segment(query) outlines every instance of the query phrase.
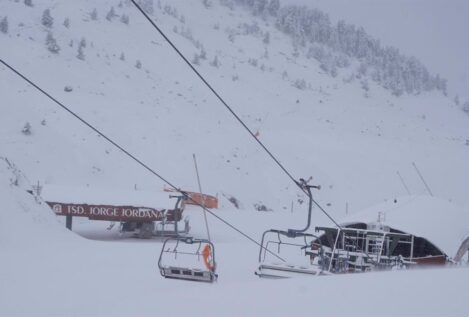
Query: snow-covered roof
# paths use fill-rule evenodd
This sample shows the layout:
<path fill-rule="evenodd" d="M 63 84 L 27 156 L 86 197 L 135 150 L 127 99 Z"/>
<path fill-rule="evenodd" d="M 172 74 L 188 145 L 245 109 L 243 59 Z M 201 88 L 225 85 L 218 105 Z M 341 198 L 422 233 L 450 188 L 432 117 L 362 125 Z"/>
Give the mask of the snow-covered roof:
<path fill-rule="evenodd" d="M 170 195 L 175 195 L 178 193 L 173 193 L 161 191 L 120 190 L 111 188 L 107 189 L 87 187 L 74 187 L 51 185 L 45 185 L 41 190 L 40 195 L 45 201 L 78 204 L 104 205 L 123 206 L 132 206 L 171 209 L 175 207 L 176 199 L 170 199 Z"/>
<path fill-rule="evenodd" d="M 380 213 L 384 213 L 385 220 L 381 221 L 392 228 L 425 238 L 431 242 L 447 255 L 451 257 L 455 255 L 461 243 L 469 234 L 469 212 L 465 209 L 454 204 L 446 200 L 428 196 L 411 196 L 407 197 L 403 197 L 383 203 L 346 217 L 342 222 L 343 225 L 356 222 L 368 223 L 377 221 Z"/>

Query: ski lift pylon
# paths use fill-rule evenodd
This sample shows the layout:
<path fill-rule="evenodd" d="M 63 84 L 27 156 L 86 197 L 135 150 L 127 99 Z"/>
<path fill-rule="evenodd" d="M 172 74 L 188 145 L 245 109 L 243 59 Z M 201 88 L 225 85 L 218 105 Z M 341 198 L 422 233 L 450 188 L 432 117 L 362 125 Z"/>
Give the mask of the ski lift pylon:
<path fill-rule="evenodd" d="M 173 237 L 165 239 L 158 261 L 158 267 L 161 275 L 166 278 L 206 282 L 213 282 L 217 280 L 215 256 L 215 249 L 213 243 L 206 239 L 197 239 L 190 237 Z M 178 256 L 185 256 L 192 265 L 185 263 L 180 263 Z M 174 255 L 174 261 L 170 264 L 166 263 L 167 256 Z M 199 265 L 193 265 L 194 259 Z"/>

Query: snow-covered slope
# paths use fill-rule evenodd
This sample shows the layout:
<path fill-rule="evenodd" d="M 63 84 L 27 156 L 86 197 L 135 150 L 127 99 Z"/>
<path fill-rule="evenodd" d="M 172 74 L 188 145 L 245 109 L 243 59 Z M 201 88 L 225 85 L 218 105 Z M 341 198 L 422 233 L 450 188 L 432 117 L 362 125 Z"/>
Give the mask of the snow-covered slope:
<path fill-rule="evenodd" d="M 149 241 L 121 239 L 113 242 L 91 241 L 79 237 L 59 226 L 51 211 L 25 191 L 32 188 L 19 170 L 0 159 L 0 197 L 3 207 L 0 216 L 0 246 L 3 254 L 0 263 L 0 314 L 6 316 L 60 316 L 71 314 L 78 316 L 150 316 L 156 314 L 160 316 L 179 316 L 196 315 L 217 316 L 282 316 L 286 314 L 306 314 L 314 307 L 315 313 L 324 316 L 397 316 L 464 316 L 467 308 L 464 300 L 468 270 L 463 268 L 455 269 L 361 274 L 357 275 L 271 281 L 261 280 L 253 274 L 256 263 L 256 247 L 215 226 L 220 279 L 216 284 L 211 285 L 165 280 L 159 277 L 156 267 L 156 258 L 161 244 L 157 241 Z M 224 211 L 232 222 L 243 222 L 238 212 Z M 334 305 L 337 296 L 331 294 L 342 295 L 341 306 Z M 261 218 L 253 217 L 251 222 L 260 224 Z M 258 226 L 251 225 L 249 230 L 256 231 Z M 397 304 L 389 306 L 388 297 Z M 364 311 L 355 307 L 368 307 Z"/>
<path fill-rule="evenodd" d="M 469 174 L 468 117 L 449 99 L 437 91 L 397 97 L 371 81 L 367 90 L 352 74 L 355 67 L 340 69 L 336 78 L 327 74 L 301 49 L 295 50 L 290 38 L 276 28 L 271 20 L 253 16 L 242 7 L 221 5 L 219 1 L 167 1 L 154 1 L 153 18 L 215 88 L 295 177 L 312 177 L 323 188 L 313 195 L 337 219 L 386 199 L 409 193 L 420 194 L 427 192 L 411 163 L 415 161 L 434 194 L 446 202 L 469 205 L 466 185 Z M 300 227 L 305 221 L 305 206 L 297 189 L 191 72 L 128 1 L 33 1 L 32 8 L 21 1 L 0 1 L 0 20 L 8 16 L 8 33 L 0 32 L 0 57 L 176 185 L 187 190 L 198 191 L 191 153 L 196 153 L 204 190 L 221 198 L 221 209 L 216 212 L 256 239 L 265 229 Z M 322 315 L 440 315 L 464 316 L 467 311 L 464 299 L 468 269 L 386 273 L 327 278 L 314 280 L 264 281 L 254 277 L 258 248 L 209 217 L 213 240 L 216 244 L 220 280 L 212 286 L 160 279 L 155 262 L 161 247 L 161 240 L 137 241 L 120 236 L 117 230 L 103 230 L 109 224 L 74 221 L 74 228 L 84 236 L 106 241 L 86 240 L 65 230 L 52 213 L 24 191 L 31 186 L 20 180 L 17 187 L 15 173 L 5 161 L 0 161 L 0 226 L 0 281 L 0 315 L 8 315 L 196 315 L 275 315 L 316 313 Z M 161 190 L 165 185 L 0 64 L 0 154 L 19 166 L 32 183 L 80 188 L 105 188 L 109 191 Z M 198 208 L 188 208 L 194 237 L 205 236 L 203 219 Z M 45 43 L 49 31 L 60 47 L 58 54 L 49 51 Z M 54 20 L 51 28 L 40 23 L 47 8 Z M 315 208 L 313 224 L 331 224 Z M 235 196 L 241 203 L 241 210 L 235 209 L 225 197 Z M 264 204 L 275 212 L 255 212 L 254 204 Z M 337 294 L 344 300 L 338 308 L 330 294 Z M 400 305 L 389 307 L 387 295 Z M 106 18 L 112 7 L 117 16 Z M 199 57 L 204 50 L 207 59 Z"/>
<path fill-rule="evenodd" d="M 256 264 L 257 248 L 220 227 L 214 227 L 214 238 L 217 242 L 217 255 L 220 277 L 217 283 L 210 285 L 161 279 L 156 268 L 156 258 L 161 244 L 158 240 L 146 241 L 121 238 L 112 242 L 94 241 L 81 238 L 57 225 L 57 220 L 51 211 L 25 191 L 32 188 L 20 171 L 2 158 L 0 162 L 0 198 L 3 206 L 0 215 L 0 245 L 2 256 L 0 263 L 0 315 L 5 316 L 61 316 L 71 314 L 77 316 L 152 316 L 182 316 L 193 315 L 216 316 L 283 316 L 287 314 L 308 314 L 311 309 L 322 316 L 346 315 L 351 316 L 405 316 L 464 316 L 467 312 L 465 290 L 469 269 L 457 268 L 441 270 L 405 271 L 283 280 L 261 280 L 253 274 Z M 238 212 L 225 210 L 225 216 L 238 225 L 243 222 Z M 261 223 L 259 216 L 254 215 L 248 233 L 257 231 Z M 336 296 L 342 296 L 341 305 L 336 305 Z M 276 218 L 276 222 L 285 220 L 285 216 Z M 389 305 L 390 296 L 395 304 Z"/>
<path fill-rule="evenodd" d="M 344 83 L 350 75 L 346 69 L 335 78 L 323 73 L 316 61 L 294 51 L 290 39 L 270 24 L 240 8 L 230 9 L 214 1 L 208 9 L 200 2 L 155 2 L 153 16 L 189 59 L 204 49 L 208 59 L 201 59 L 198 68 L 248 125 L 281 161 L 295 177 L 312 177 L 325 188 L 317 197 L 337 217 L 344 213 L 346 202 L 351 210 L 357 210 L 388 197 L 407 193 L 395 172 L 399 170 L 414 195 L 425 191 L 410 162 L 416 161 L 436 195 L 464 203 L 468 202 L 463 184 L 469 175 L 466 165 L 468 153 L 465 141 L 469 133 L 467 119 L 451 101 L 438 93 L 396 97 L 371 82 L 369 92 L 362 90 L 360 82 Z M 297 210 L 295 186 L 258 147 L 135 9 L 126 2 L 120 8 L 115 1 L 77 1 L 65 4 L 57 1 L 37 2 L 30 8 L 20 2 L 4 1 L 1 12 L 9 12 L 9 32 L 0 37 L 2 58 L 28 76 L 39 85 L 180 187 L 194 190 L 195 182 L 191 153 L 197 153 L 206 192 L 227 193 L 240 199 L 247 210 L 260 201 L 275 210 L 290 210 L 293 201 Z M 131 161 L 2 66 L 1 140 L 3 152 L 23 166 L 30 178 L 41 183 L 107 186 L 129 188 L 161 188 L 163 184 Z M 43 42 L 50 30 L 61 48 L 58 54 L 50 53 Z M 55 21 L 51 29 L 41 25 L 42 13 L 48 7 Z M 110 21 L 105 18 L 112 5 L 116 15 L 129 15 L 129 24 L 122 23 L 117 16 Z M 85 38 L 84 61 L 76 58 L 81 38 Z M 292 85 L 299 79 L 305 79 L 307 89 L 301 90 Z M 30 136 L 20 132 L 28 121 L 32 125 Z M 270 33 L 270 43 L 265 45 L 260 34 Z M 91 19 L 91 13 L 97 7 L 98 20 Z M 253 25 L 261 31 L 242 32 Z M 217 68 L 211 65 L 216 56 L 220 64 Z M 62 23 L 68 18 L 71 24 L 67 29 Z M 64 92 L 65 85 L 73 88 L 73 92 Z M 142 68 L 135 67 L 139 60 Z M 248 188 L 244 184 L 256 184 Z"/>

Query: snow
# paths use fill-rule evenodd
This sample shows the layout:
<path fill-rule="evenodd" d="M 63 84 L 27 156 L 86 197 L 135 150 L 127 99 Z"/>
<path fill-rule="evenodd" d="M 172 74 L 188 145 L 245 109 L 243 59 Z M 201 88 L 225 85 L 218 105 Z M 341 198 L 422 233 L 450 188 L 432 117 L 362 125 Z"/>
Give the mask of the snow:
<path fill-rule="evenodd" d="M 188 315 L 227 316 L 282 316 L 286 314 L 307 314 L 312 311 L 323 316 L 374 316 L 378 314 L 384 316 L 464 316 L 466 311 L 465 290 L 469 269 L 461 268 L 403 271 L 309 278 L 296 278 L 289 280 L 261 280 L 253 274 L 256 264 L 257 249 L 219 226 L 214 226 L 220 279 L 214 285 L 165 279 L 160 277 L 155 264 L 162 241 L 155 239 L 146 241 L 124 238 L 111 241 L 100 241 L 84 239 L 60 227 L 51 210 L 38 203 L 25 190 L 31 188 L 23 178 L 17 187 L 8 182 L 15 177 L 2 159 L 0 163 L 0 185 L 2 202 L 5 207 L 0 215 L 0 246 L 4 255 L 0 264 L 0 310 L 2 316 L 55 316 L 64 315 L 87 316 L 126 316 L 135 315 L 184 316 Z M 239 218 L 239 213 L 222 210 L 232 218 Z M 335 304 L 339 297 L 341 305 Z M 389 298 L 396 304 L 389 304 Z M 253 224 L 251 230 L 257 230 Z"/>
<path fill-rule="evenodd" d="M 21 173 L 0 160 L 0 316 L 170 316 L 205 315 L 212 316 L 357 315 L 467 316 L 466 296 L 469 271 L 466 267 L 391 272 L 277 281 L 260 280 L 255 274 L 259 248 L 212 217 L 208 219 L 217 257 L 219 281 L 212 285 L 162 279 L 155 265 L 162 245 L 162 239 L 140 240 L 118 233 L 117 226 L 107 231 L 108 223 L 74 218 L 74 232 L 66 231 L 63 218 L 57 218 L 45 204 L 39 204 L 26 190 L 39 183 L 46 191 L 56 185 L 55 194 L 75 200 L 144 201 L 152 204 L 165 185 L 5 68 L 0 65 L 0 155 L 21 168 Z M 271 24 L 237 7 L 232 10 L 216 2 L 207 10 L 200 1 L 160 1 L 177 9 L 185 23 L 155 6 L 155 19 L 188 58 L 201 51 L 193 44 L 200 41 L 208 55 L 197 68 L 296 178 L 313 176 L 313 182 L 322 186 L 313 196 L 337 220 L 371 206 L 370 217 L 376 220 L 376 212 L 386 208 L 388 221 L 394 221 L 401 227 L 433 237 L 437 245 L 449 252 L 467 223 L 458 206 L 468 206 L 469 119 L 448 97 L 435 93 L 397 97 L 370 82 L 370 92 L 363 92 L 358 81 L 346 82 L 350 70 L 340 70 L 337 79 L 322 73 L 316 60 L 307 59 L 303 51 L 295 58 L 291 41 Z M 0 58 L 9 63 L 174 184 L 190 191 L 198 192 L 191 154 L 196 152 L 203 190 L 220 198 L 220 209 L 215 213 L 258 241 L 265 230 L 303 227 L 306 219 L 304 196 L 252 140 L 139 14 L 124 1 L 121 9 L 116 1 L 46 1 L 34 1 L 32 9 L 19 1 L 0 1 L 0 17 L 8 14 L 9 34 L 0 34 Z M 44 46 L 47 30 L 39 23 L 44 9 L 50 8 L 55 21 L 52 31 L 62 50 L 55 56 Z M 238 30 L 239 24 L 255 22 L 272 37 L 268 47 L 255 35 L 237 34 L 233 43 L 228 36 L 229 30 Z M 402 175 L 413 196 L 427 193 L 411 163 L 416 163 L 437 198 L 398 198 L 407 193 L 396 172 Z M 204 220 L 199 207 L 187 206 L 194 238 L 206 238 Z M 112 5 L 118 14 L 129 14 L 129 25 L 103 18 Z M 375 6 L 363 23 L 371 34 L 380 7 Z M 313 211 L 313 225 L 332 225 L 316 207 Z M 77 59 L 77 43 L 86 37 L 85 61 Z M 304 79 L 312 87 L 302 91 L 292 86 L 296 79 Z M 272 212 L 256 212 L 253 204 L 265 204 Z M 31 136 L 20 133 L 27 121 L 31 124 Z M 239 200 L 241 208 L 237 209 L 228 201 L 231 196 Z M 91 21 L 88 14 L 97 7 L 98 21 Z M 408 213 L 417 217 L 406 225 L 403 215 Z M 217 69 L 209 64 L 216 55 L 221 63 Z M 255 59 L 266 68 L 252 66 L 248 59 Z M 435 220 L 446 225 L 435 233 Z M 401 208 L 391 211 L 395 196 Z M 424 219 L 425 210 L 430 210 L 435 218 Z M 193 40 L 180 33 L 189 28 Z M 403 43 L 402 51 L 410 53 L 411 46 Z M 382 42 L 401 45 L 390 37 Z M 460 216 L 441 216 L 445 210 Z M 70 17 L 70 29 L 61 24 Z M 135 68 L 137 59 L 142 62 L 142 69 Z M 343 15 L 338 9 L 332 16 Z"/>
<path fill-rule="evenodd" d="M 48 185 L 40 189 L 40 195 L 45 201 L 52 202 L 86 204 L 124 206 L 142 206 L 154 208 L 159 208 L 170 209 L 175 207 L 176 200 L 169 198 L 175 193 L 163 192 L 164 191 L 157 192 L 143 191 L 137 190 L 129 191 L 101 188 L 86 188 Z"/>

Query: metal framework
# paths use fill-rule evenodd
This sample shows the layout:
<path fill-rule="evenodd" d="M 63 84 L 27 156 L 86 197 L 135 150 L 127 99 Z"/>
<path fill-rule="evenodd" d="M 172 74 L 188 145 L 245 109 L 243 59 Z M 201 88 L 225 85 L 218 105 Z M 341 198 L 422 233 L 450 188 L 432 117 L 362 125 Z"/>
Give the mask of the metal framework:
<path fill-rule="evenodd" d="M 213 243 L 206 239 L 196 239 L 189 237 L 185 238 L 179 237 L 173 237 L 165 240 L 158 261 L 158 267 L 161 275 L 166 278 L 204 282 L 212 283 L 216 281 L 218 276 L 216 273 L 215 250 Z M 167 262 L 172 255 L 173 263 Z M 189 261 L 182 263 L 182 257 Z"/>
<path fill-rule="evenodd" d="M 323 252 L 323 248 L 318 236 L 305 232 L 310 228 L 313 198 L 311 192 L 312 188 L 320 189 L 320 186 L 316 186 L 308 185 L 304 179 L 300 179 L 299 185 L 307 194 L 309 199 L 307 223 L 305 229 L 288 229 L 287 231 L 272 229 L 265 231 L 262 236 L 261 245 L 258 259 L 259 263 L 258 270 L 254 273 L 260 277 L 273 278 L 286 278 L 298 275 L 305 275 L 314 276 L 324 274 L 324 266 L 318 261 L 319 257 L 315 258 L 311 257 L 310 263 L 305 263 L 304 258 L 308 256 L 307 249 L 313 250 L 322 256 Z M 267 257 L 267 253 L 271 254 L 275 252 L 277 260 L 276 262 L 268 261 Z M 286 252 L 286 248 L 290 251 L 288 259 L 284 259 Z M 300 256 L 303 263 L 298 264 L 298 256 Z M 278 263 L 278 258 L 282 261 Z"/>
<path fill-rule="evenodd" d="M 328 246 L 324 246 L 323 252 L 320 256 L 322 265 L 326 267 L 328 272 L 333 273 L 341 273 L 364 272 L 374 270 L 385 270 L 395 268 L 402 268 L 408 265 L 417 264 L 413 260 L 414 236 L 410 234 L 390 232 L 388 228 L 379 224 L 375 224 L 373 229 L 340 228 L 320 227 L 316 227 L 316 231 L 320 231 L 324 232 L 324 236 L 327 241 Z M 312 257 L 318 256 L 317 252 L 313 251 L 306 251 Z"/>

